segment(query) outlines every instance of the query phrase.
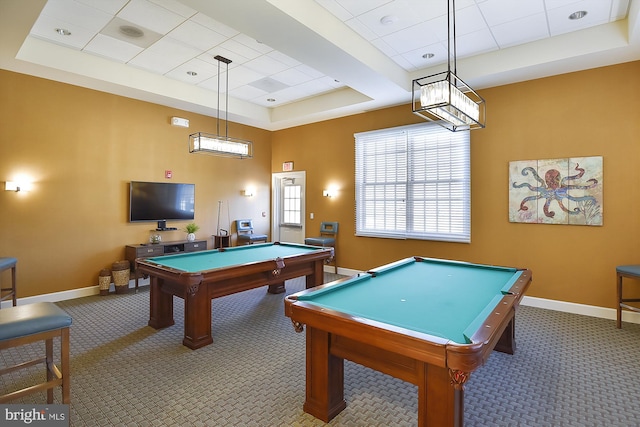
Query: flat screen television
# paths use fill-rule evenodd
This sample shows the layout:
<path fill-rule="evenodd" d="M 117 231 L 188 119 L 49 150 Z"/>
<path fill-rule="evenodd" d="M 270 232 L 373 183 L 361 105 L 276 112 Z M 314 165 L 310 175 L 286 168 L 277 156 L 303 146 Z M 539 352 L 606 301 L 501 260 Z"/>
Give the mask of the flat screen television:
<path fill-rule="evenodd" d="M 193 220 L 195 212 L 195 184 L 154 182 L 146 182 L 132 181 L 130 184 L 130 214 L 129 218 L 130 222 L 157 221 L 160 228 L 160 222 L 168 220 Z"/>

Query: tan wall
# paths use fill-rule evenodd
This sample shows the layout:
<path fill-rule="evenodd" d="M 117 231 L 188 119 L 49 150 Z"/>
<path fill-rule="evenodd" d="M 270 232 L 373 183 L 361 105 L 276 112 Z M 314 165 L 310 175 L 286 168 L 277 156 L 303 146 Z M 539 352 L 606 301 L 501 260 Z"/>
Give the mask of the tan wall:
<path fill-rule="evenodd" d="M 230 123 L 229 134 L 234 137 L 253 140 L 255 159 L 241 160 L 188 153 L 188 134 L 199 131 L 215 132 L 215 119 L 166 107 L 0 70 L 0 182 L 4 191 L 4 182 L 24 173 L 34 180 L 34 190 L 26 194 L 0 191 L 0 256 L 18 257 L 18 298 L 96 285 L 99 270 L 124 257 L 124 245 L 148 242 L 150 230 L 156 228 L 156 223 L 128 223 L 128 185 L 131 180 L 165 181 L 165 169 L 173 172 L 172 182 L 196 183 L 196 221 L 201 227 L 197 237 L 210 239 L 217 226 L 218 200 L 224 201 L 220 228 L 228 228 L 228 218 L 252 217 L 259 232 L 270 233 L 271 132 Z M 192 122 L 189 129 L 169 126 L 171 116 L 186 117 Z M 163 240 L 185 239 L 185 231 L 163 232 Z M 248 184 L 256 187 L 256 196 L 248 198 L 240 194 Z M 168 225 L 182 229 L 190 221 L 169 221 Z M 4 274 L 1 278 L 6 285 L 9 276 Z"/>
<path fill-rule="evenodd" d="M 307 230 L 317 230 L 321 220 L 336 220 L 340 222 L 337 254 L 339 266 L 362 270 L 413 255 L 447 258 L 480 263 L 525 267 L 532 269 L 535 279 L 527 295 L 597 306 L 613 307 L 615 299 L 615 265 L 640 262 L 639 251 L 640 174 L 637 163 L 640 158 L 640 95 L 640 61 L 498 87 L 481 91 L 487 102 L 487 128 L 471 132 L 472 190 L 472 243 L 467 244 L 354 237 L 354 133 L 420 122 L 407 105 L 279 131 L 273 135 L 272 164 L 274 172 L 280 171 L 282 162 L 292 160 L 296 170 L 305 170 L 307 179 L 307 211 L 315 214 L 315 220 L 306 219 Z M 602 156 L 604 164 L 604 225 L 600 227 L 509 223 L 508 218 L 508 162 L 516 160 L 547 159 L 575 156 Z M 322 198 L 322 190 L 333 182 L 341 188 L 338 198 Z"/>
<path fill-rule="evenodd" d="M 472 244 L 364 238 L 354 237 L 354 133 L 420 122 L 407 105 L 274 132 L 230 124 L 230 135 L 254 141 L 255 159 L 239 160 L 188 154 L 187 137 L 191 131 L 215 131 L 215 119 L 191 113 L 0 70 L 0 181 L 11 180 L 23 172 L 35 180 L 32 193 L 0 192 L 0 255 L 19 258 L 19 298 L 95 285 L 99 270 L 124 257 L 124 245 L 146 241 L 155 223 L 127 223 L 128 182 L 132 180 L 164 181 L 164 170 L 173 170 L 173 182 L 196 183 L 196 220 L 202 227 L 197 236 L 209 237 L 216 228 L 218 200 L 229 201 L 231 219 L 253 217 L 260 233 L 269 233 L 271 172 L 281 172 L 282 161 L 295 161 L 295 169 L 307 171 L 307 213 L 313 212 L 316 220 L 306 220 L 307 231 L 317 230 L 322 219 L 340 221 L 338 253 L 340 267 L 363 270 L 407 256 L 418 255 L 531 268 L 535 274 L 530 296 L 608 307 L 614 307 L 614 266 L 639 261 L 639 174 L 640 144 L 636 143 L 640 132 L 640 61 L 484 90 L 488 108 L 488 128 L 472 132 Z M 604 156 L 604 227 L 521 224 L 508 223 L 508 161 L 558 158 L 573 156 Z M 170 127 L 169 118 L 175 115 L 191 119 L 191 129 Z M 322 198 L 322 190 L 332 184 L 341 188 L 337 198 Z M 245 199 L 239 192 L 248 185 L 257 187 L 257 196 Z M 167 232 L 165 240 L 182 239 L 184 232 Z M 187 222 L 169 223 L 181 229 Z"/>

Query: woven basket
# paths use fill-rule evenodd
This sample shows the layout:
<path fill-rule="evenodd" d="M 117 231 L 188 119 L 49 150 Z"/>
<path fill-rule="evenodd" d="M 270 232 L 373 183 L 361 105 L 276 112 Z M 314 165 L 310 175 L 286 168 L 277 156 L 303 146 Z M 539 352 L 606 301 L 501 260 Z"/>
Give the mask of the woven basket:
<path fill-rule="evenodd" d="M 107 269 L 102 269 L 99 274 L 99 283 L 100 295 L 108 295 L 110 290 L 111 278 L 111 271 Z"/>
<path fill-rule="evenodd" d="M 129 261 L 120 261 L 112 263 L 112 274 L 115 287 L 116 293 L 128 293 L 129 289 L 130 271 L 130 265 Z"/>

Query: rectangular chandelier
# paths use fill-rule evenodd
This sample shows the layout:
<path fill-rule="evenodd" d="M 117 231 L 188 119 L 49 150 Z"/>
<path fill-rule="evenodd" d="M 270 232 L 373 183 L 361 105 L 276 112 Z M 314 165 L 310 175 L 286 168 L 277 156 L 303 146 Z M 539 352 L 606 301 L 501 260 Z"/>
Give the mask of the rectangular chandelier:
<path fill-rule="evenodd" d="M 229 137 L 199 132 L 189 135 L 189 153 L 200 153 L 220 156 L 242 158 L 253 158 L 253 147 L 252 142 Z"/>
<path fill-rule="evenodd" d="M 413 94 L 413 112 L 430 121 L 434 121 L 451 131 L 470 130 L 484 128 L 486 123 L 485 110 L 485 101 L 481 96 L 455 75 L 452 71 L 449 70 L 413 80 L 412 90 Z"/>
<path fill-rule="evenodd" d="M 216 135 L 200 132 L 189 135 L 189 153 L 199 153 L 244 159 L 253 157 L 253 147 L 252 142 L 234 138 L 228 136 L 229 120 L 228 122 L 229 90 L 229 65 L 232 61 L 217 54 L 214 59 L 218 61 L 217 74 L 217 100 Z M 221 64 L 225 64 L 225 80 L 224 85 L 225 101 L 224 120 L 225 124 L 224 135 L 221 135 L 220 126 L 220 108 L 221 77 Z"/>

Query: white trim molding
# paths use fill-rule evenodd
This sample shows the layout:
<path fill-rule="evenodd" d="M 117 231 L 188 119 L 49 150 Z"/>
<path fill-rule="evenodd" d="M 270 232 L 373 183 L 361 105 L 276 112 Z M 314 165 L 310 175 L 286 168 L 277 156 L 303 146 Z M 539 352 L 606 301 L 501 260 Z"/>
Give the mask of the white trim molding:
<path fill-rule="evenodd" d="M 616 320 L 616 309 L 596 306 L 587 305 L 528 296 L 524 296 L 520 305 L 581 315 L 612 320 Z M 18 298 L 18 305 L 22 305 L 39 302 L 55 302 L 100 294 L 99 285 L 88 287 L 65 291 L 22 298 Z M 622 320 L 625 322 L 640 324 L 640 313 L 626 310 L 622 310 Z M 343 268 L 338 268 L 338 274 L 348 276 L 353 276 L 363 271 Z M 149 286 L 148 279 L 141 279 L 138 286 Z M 3 301 L 2 308 L 11 306 L 11 301 Z M 325 271 L 330 272 L 334 271 L 333 267 L 329 266 L 325 266 Z M 130 289 L 134 287 L 134 281 L 132 280 L 129 285 Z"/>

